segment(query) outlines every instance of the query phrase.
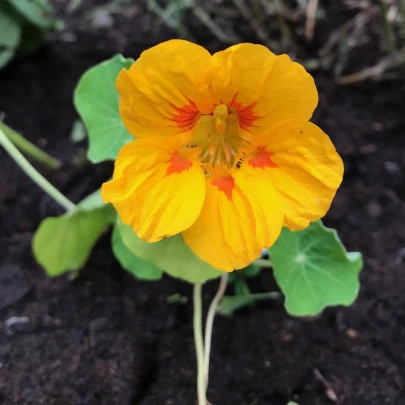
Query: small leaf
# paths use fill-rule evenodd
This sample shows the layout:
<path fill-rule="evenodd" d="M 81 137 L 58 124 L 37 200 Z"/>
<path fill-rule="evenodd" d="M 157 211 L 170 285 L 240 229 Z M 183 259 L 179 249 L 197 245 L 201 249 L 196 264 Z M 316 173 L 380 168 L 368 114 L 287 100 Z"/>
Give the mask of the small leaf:
<path fill-rule="evenodd" d="M 17 12 L 33 25 L 42 30 L 46 30 L 55 28 L 60 24 L 58 20 L 54 17 L 52 7 L 47 3 L 41 0 L 6 0 Z"/>
<path fill-rule="evenodd" d="M 244 268 L 239 270 L 237 270 L 229 274 L 228 279 L 228 283 L 233 283 L 239 280 L 242 280 L 259 276 L 259 275 L 261 271 L 261 267 L 253 262 L 251 264 Z"/>
<path fill-rule="evenodd" d="M 112 58 L 101 63 L 89 69 L 81 78 L 75 91 L 74 98 L 74 104 L 82 119 L 85 124 L 88 133 L 89 143 L 88 158 L 94 163 L 98 163 L 105 160 L 115 160 L 119 151 L 125 144 L 134 139 L 126 129 L 121 120 L 119 113 L 119 96 L 115 86 L 116 79 L 120 71 L 124 68 L 129 68 L 134 61 L 131 59 L 126 59 L 121 55 L 117 55 Z"/>
<path fill-rule="evenodd" d="M 81 120 L 76 120 L 73 122 L 71 134 L 70 139 L 71 137 L 72 142 L 77 143 L 81 142 L 82 141 L 86 138 L 86 130 Z"/>
<path fill-rule="evenodd" d="M 139 279 L 146 280 L 157 280 L 161 279 L 163 274 L 163 270 L 162 270 L 149 261 L 144 260 L 139 258 L 130 250 L 126 246 L 123 242 L 119 230 L 115 226 L 112 235 L 112 249 L 114 254 L 116 258 L 123 268 Z"/>
<path fill-rule="evenodd" d="M 269 292 L 265 293 L 259 293 L 247 294 L 231 296 L 224 296 L 220 302 L 218 306 L 217 312 L 224 316 L 231 316 L 237 311 L 245 307 L 251 306 L 260 301 L 273 300 L 280 298 L 281 293 L 277 292 Z"/>
<path fill-rule="evenodd" d="M 152 243 L 145 242 L 138 238 L 132 230 L 130 226 L 119 223 L 118 227 L 120 231 L 122 239 L 125 245 L 140 258 L 150 261 L 173 277 L 180 278 L 191 283 L 197 283 L 204 282 L 210 279 L 218 278 L 222 272 L 213 268 L 207 263 L 198 258 L 184 242 L 180 234 L 162 240 L 158 242 Z"/>
<path fill-rule="evenodd" d="M 347 253 L 345 248 L 339 239 L 336 231 L 325 227 L 321 221 L 317 221 L 304 230 L 297 232 L 292 232 L 284 228 L 279 238 L 269 251 L 273 266 L 275 278 L 286 298 L 285 305 L 287 311 L 292 315 L 301 316 L 318 314 L 327 306 L 352 304 L 357 296 L 359 289 L 358 275 L 362 267 L 362 255 L 358 252 Z"/>
<path fill-rule="evenodd" d="M 115 213 L 112 207 L 104 204 L 104 206 L 91 209 L 89 205 L 85 208 L 79 207 L 72 213 L 65 214 L 58 217 L 49 217 L 43 220 L 35 233 L 33 241 L 33 251 L 37 261 L 46 271 L 49 276 L 57 276 L 68 271 L 76 271 L 83 267 L 87 260 L 95 243 L 108 225 L 112 223 Z"/>
<path fill-rule="evenodd" d="M 12 18 L 8 16 L 0 10 L 0 69 L 4 66 L 13 58 L 17 48 L 19 45 L 21 37 L 21 29 L 18 23 Z"/>

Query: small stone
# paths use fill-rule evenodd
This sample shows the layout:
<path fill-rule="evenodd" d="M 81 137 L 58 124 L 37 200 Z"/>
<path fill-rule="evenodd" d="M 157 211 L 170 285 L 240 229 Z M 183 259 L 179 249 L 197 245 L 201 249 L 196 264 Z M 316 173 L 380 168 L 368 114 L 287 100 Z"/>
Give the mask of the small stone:
<path fill-rule="evenodd" d="M 106 13 L 101 11 L 100 11 L 98 12 L 97 12 L 93 19 L 92 24 L 95 28 L 110 28 L 113 26 L 114 22 L 113 18 L 112 18 L 111 14 Z"/>
<path fill-rule="evenodd" d="M 396 162 L 388 161 L 387 160 L 384 164 L 385 169 L 389 174 L 394 175 L 399 173 L 401 169 L 400 165 Z"/>
<path fill-rule="evenodd" d="M 380 204 L 376 201 L 373 200 L 368 204 L 367 209 L 368 213 L 370 217 L 375 218 L 380 216 L 382 212 L 382 208 Z"/>
<path fill-rule="evenodd" d="M 5 308 L 14 304 L 20 301 L 31 289 L 30 285 L 28 284 L 23 271 L 20 267 L 10 263 L 5 263 L 0 266 L 0 309 Z"/>
<path fill-rule="evenodd" d="M 17 333 L 21 333 L 26 332 L 29 328 L 29 318 L 25 316 L 21 317 L 12 317 L 6 320 L 5 323 L 5 334 L 11 336 Z"/>

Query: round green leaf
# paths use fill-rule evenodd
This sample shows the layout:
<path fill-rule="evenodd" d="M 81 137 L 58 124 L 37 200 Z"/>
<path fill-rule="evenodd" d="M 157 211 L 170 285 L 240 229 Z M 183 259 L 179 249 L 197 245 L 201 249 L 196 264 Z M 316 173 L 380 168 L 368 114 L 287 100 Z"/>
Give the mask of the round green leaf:
<path fill-rule="evenodd" d="M 112 249 L 114 254 L 116 258 L 123 268 L 129 272 L 134 276 L 139 279 L 144 280 L 157 280 L 161 279 L 163 274 L 163 270 L 162 270 L 149 261 L 144 260 L 139 258 L 130 250 L 127 247 L 123 242 L 119 230 L 115 226 L 112 235 Z"/>
<path fill-rule="evenodd" d="M 317 221 L 304 230 L 297 232 L 292 232 L 285 228 L 276 242 L 269 250 L 270 255 L 273 266 L 275 278 L 286 298 L 285 306 L 288 313 L 299 316 L 318 314 L 327 306 L 352 304 L 358 294 L 359 288 L 358 275 L 363 265 L 361 253 L 357 252 L 348 253 L 339 239 L 336 231 L 325 227 L 321 221 Z"/>
<path fill-rule="evenodd" d="M 197 283 L 204 282 L 210 279 L 218 278 L 223 273 L 212 267 L 207 263 L 198 258 L 184 242 L 180 234 L 167 238 L 155 243 L 148 243 L 141 240 L 137 236 L 132 230 L 130 226 L 119 223 L 117 225 L 124 243 L 135 255 L 143 259 L 151 262 L 169 274 L 174 277 L 179 278 L 191 283 Z"/>
<path fill-rule="evenodd" d="M 0 68 L 6 65 L 13 57 L 17 48 L 19 45 L 21 37 L 21 28 L 17 22 L 12 18 L 8 16 L 0 10 Z"/>
<path fill-rule="evenodd" d="M 105 160 L 115 160 L 119 151 L 125 144 L 134 139 L 126 129 L 121 120 L 119 113 L 119 96 L 115 86 L 116 79 L 120 71 L 124 68 L 129 68 L 133 61 L 132 59 L 125 59 L 121 54 L 116 56 L 93 67 L 84 73 L 79 82 L 74 95 L 74 104 L 84 123 L 88 132 L 89 142 L 88 158 L 94 163 L 98 163 Z"/>
<path fill-rule="evenodd" d="M 81 202 L 73 213 L 69 213 L 56 217 L 49 217 L 43 220 L 35 233 L 33 241 L 33 252 L 37 261 L 45 270 L 49 276 L 57 276 L 68 271 L 76 271 L 83 267 L 90 255 L 92 249 L 98 239 L 107 226 L 111 224 L 115 219 L 116 214 L 111 205 L 106 205 L 98 200 L 99 189 Z"/>

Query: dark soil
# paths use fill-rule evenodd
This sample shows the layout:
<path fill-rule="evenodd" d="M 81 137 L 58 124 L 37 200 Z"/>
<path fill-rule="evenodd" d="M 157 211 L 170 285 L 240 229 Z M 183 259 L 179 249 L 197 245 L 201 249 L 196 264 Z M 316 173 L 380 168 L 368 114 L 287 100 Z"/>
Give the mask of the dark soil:
<path fill-rule="evenodd" d="M 405 405 L 405 197 L 404 88 L 401 82 L 365 83 L 349 87 L 336 86 L 328 74 L 316 74 L 320 103 L 314 119 L 331 137 L 346 163 L 345 179 L 325 222 L 337 229 L 348 249 L 363 251 L 365 267 L 361 275 L 361 295 L 350 308 L 335 307 L 312 319 L 293 318 L 286 313 L 281 300 L 241 311 L 233 318 L 217 318 L 215 326 L 209 399 L 215 405 L 286 405 L 290 399 L 302 405 L 324 405 L 336 403 L 348 405 Z M 62 214 L 61 209 L 32 183 L 4 152 L 0 150 L 0 244 L 0 404 L 91 405 L 195 405 L 195 358 L 192 331 L 192 304 L 168 304 L 165 298 L 177 292 L 190 298 L 191 286 L 166 276 L 161 282 L 140 282 L 122 270 L 109 251 L 109 234 L 101 239 L 85 268 L 73 282 L 66 276 L 50 280 L 32 258 L 31 239 L 40 221 L 47 216 Z M 77 201 L 96 188 L 111 175 L 111 164 L 77 166 L 75 157 L 83 153 L 85 145 L 72 143 L 69 137 L 73 121 L 78 118 L 72 104 L 72 90 L 85 69 L 118 52 L 134 57 L 150 45 L 173 35 L 140 7 L 131 17 L 115 16 L 113 28 L 96 30 L 69 16 L 66 30 L 44 46 L 35 55 L 14 62 L 0 73 L 0 111 L 5 111 L 7 123 L 64 162 L 63 168 L 55 173 L 38 167 L 42 173 L 72 200 Z M 266 272 L 253 285 L 256 291 L 275 288 L 271 273 Z M 211 50 L 225 47 L 200 30 L 194 36 Z M 216 282 L 209 282 L 204 291 L 206 307 L 215 290 Z M 11 332 L 5 321 L 11 317 L 26 317 Z M 367 61 L 376 46 L 371 44 L 363 49 Z"/>

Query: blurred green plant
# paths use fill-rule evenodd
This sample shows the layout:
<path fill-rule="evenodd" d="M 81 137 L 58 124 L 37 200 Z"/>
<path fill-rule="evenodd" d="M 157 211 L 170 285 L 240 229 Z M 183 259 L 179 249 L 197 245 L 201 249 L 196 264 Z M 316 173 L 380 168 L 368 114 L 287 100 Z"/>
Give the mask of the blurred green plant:
<path fill-rule="evenodd" d="M 45 34 L 63 27 L 63 23 L 54 16 L 53 10 L 50 4 L 44 0 L 1 0 L 0 5 L 0 68 L 4 67 L 16 56 L 22 55 L 35 51 L 42 41 Z"/>

